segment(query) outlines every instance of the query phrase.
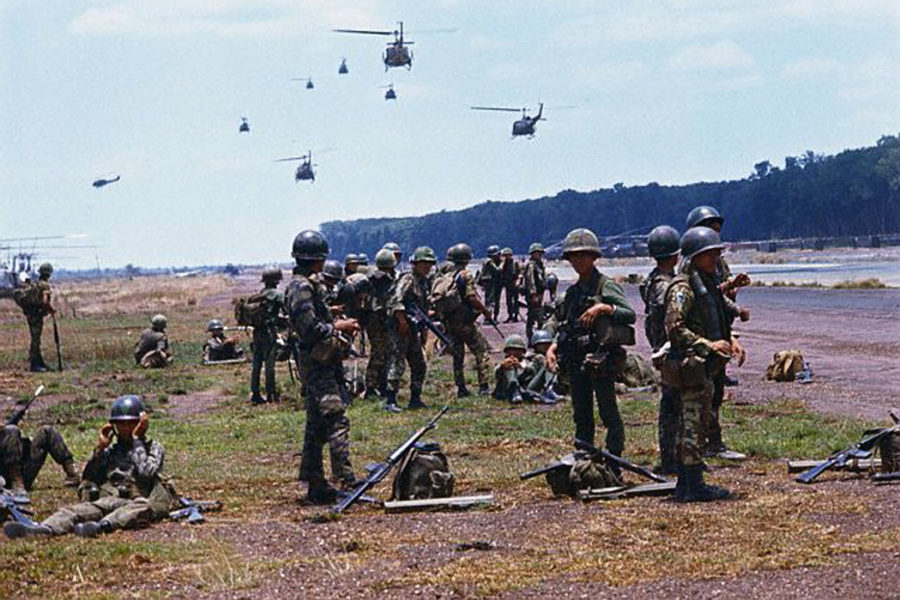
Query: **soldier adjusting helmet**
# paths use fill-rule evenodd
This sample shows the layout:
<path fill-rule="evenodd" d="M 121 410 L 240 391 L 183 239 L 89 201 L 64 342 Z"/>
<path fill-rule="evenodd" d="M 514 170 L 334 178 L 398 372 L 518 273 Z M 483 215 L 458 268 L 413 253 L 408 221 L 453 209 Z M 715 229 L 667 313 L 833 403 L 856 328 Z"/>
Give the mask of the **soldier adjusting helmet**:
<path fill-rule="evenodd" d="M 271 267 L 266 269 L 262 272 L 261 279 L 263 283 L 272 282 L 278 282 L 282 280 L 283 276 L 281 269 L 277 267 Z"/>
<path fill-rule="evenodd" d="M 111 410 L 110 422 L 121 421 L 136 421 L 140 419 L 140 414 L 146 411 L 141 397 L 134 395 L 124 395 L 115 399 L 112 405 Z"/>
<path fill-rule="evenodd" d="M 338 261 L 333 259 L 330 259 L 325 261 L 322 272 L 323 276 L 335 282 L 341 280 L 344 274 L 343 266 Z"/>
<path fill-rule="evenodd" d="M 217 319 L 213 319 L 209 321 L 207 329 L 208 332 L 223 331 L 224 329 L 224 324 L 221 320 Z"/>
<path fill-rule="evenodd" d="M 396 267 L 397 261 L 393 252 L 387 248 L 383 248 L 376 253 L 375 260 L 376 267 L 380 269 L 390 269 Z"/>
<path fill-rule="evenodd" d="M 470 245 L 463 243 L 458 243 L 450 248 L 448 252 L 448 258 L 455 264 L 466 264 L 472 260 L 472 251 Z"/>
<path fill-rule="evenodd" d="M 293 242 L 292 251 L 293 258 L 297 261 L 314 261 L 326 259 L 329 252 L 329 246 L 327 240 L 320 232 L 312 230 L 306 230 L 298 233 Z"/>
<path fill-rule="evenodd" d="M 722 243 L 718 233 L 712 229 L 705 227 L 694 227 L 685 232 L 681 239 L 681 254 L 685 260 L 690 260 L 701 253 L 713 249 L 722 249 L 725 247 Z"/>
<path fill-rule="evenodd" d="M 166 329 L 167 325 L 167 320 L 165 316 L 161 314 L 158 314 L 153 316 L 150 320 L 151 328 L 157 331 L 162 331 Z"/>
<path fill-rule="evenodd" d="M 53 272 L 53 266 L 49 263 L 44 263 L 39 266 L 38 272 L 40 276 L 50 276 Z"/>
<path fill-rule="evenodd" d="M 533 332 L 531 340 L 531 346 L 535 346 L 546 343 L 549 344 L 553 342 L 553 336 L 547 331 L 542 329 L 538 329 Z"/>
<path fill-rule="evenodd" d="M 653 229 L 648 236 L 648 249 L 650 256 L 656 259 L 661 259 L 675 256 L 679 253 L 680 243 L 680 235 L 677 230 L 670 226 L 666 225 L 662 225 Z"/>
<path fill-rule="evenodd" d="M 693 227 L 701 225 L 706 226 L 713 222 L 723 223 L 724 219 L 716 209 L 710 206 L 702 205 L 691 210 L 686 219 L 686 228 L 689 229 Z"/>
<path fill-rule="evenodd" d="M 433 249 L 427 246 L 421 246 L 416 249 L 410 259 L 410 263 L 425 262 L 436 263 L 437 259 Z"/>
<path fill-rule="evenodd" d="M 572 253 L 581 252 L 589 252 L 599 257 L 601 253 L 599 238 L 591 230 L 584 228 L 579 228 L 569 232 L 563 242 L 563 248 L 562 257 L 565 258 Z"/>
<path fill-rule="evenodd" d="M 517 334 L 513 334 L 508 336 L 505 340 L 504 345 L 504 350 L 515 349 L 527 350 L 527 345 L 523 336 Z"/>
<path fill-rule="evenodd" d="M 528 252 L 529 255 L 536 252 L 544 253 L 545 249 L 544 251 L 543 245 L 538 242 L 536 242 L 529 245 Z"/>

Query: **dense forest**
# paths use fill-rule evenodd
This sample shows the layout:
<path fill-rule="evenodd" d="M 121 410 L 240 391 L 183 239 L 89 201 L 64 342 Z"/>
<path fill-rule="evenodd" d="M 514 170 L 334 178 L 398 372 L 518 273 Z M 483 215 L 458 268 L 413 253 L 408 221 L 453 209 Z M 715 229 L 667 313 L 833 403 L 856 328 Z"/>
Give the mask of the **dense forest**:
<path fill-rule="evenodd" d="M 787 156 L 782 167 L 765 160 L 756 164 L 747 179 L 664 187 L 656 183 L 630 187 L 618 183 L 613 188 L 584 192 L 565 190 L 552 197 L 516 202 L 485 202 L 464 210 L 439 212 L 418 217 L 365 219 L 322 223 L 322 229 L 331 243 L 333 256 L 343 256 L 346 252 L 365 251 L 372 255 L 384 242 L 395 241 L 408 250 L 418 245 L 427 244 L 440 251 L 461 240 L 470 244 L 479 256 L 490 243 L 511 247 L 520 254 L 531 242 L 540 241 L 547 245 L 560 241 L 574 227 L 588 227 L 604 237 L 643 228 L 642 234 L 656 224 L 670 224 L 682 230 L 687 212 L 696 205 L 714 205 L 726 218 L 725 238 L 731 241 L 899 233 L 900 229 L 900 136 L 883 136 L 875 146 L 845 151 L 831 157 L 809 151 L 799 156 Z"/>

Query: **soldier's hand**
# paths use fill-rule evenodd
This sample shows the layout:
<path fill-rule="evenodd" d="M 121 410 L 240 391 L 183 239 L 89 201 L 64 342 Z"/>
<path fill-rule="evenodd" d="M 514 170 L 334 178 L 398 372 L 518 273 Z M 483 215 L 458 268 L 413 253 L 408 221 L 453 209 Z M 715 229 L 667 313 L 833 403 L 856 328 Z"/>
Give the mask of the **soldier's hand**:
<path fill-rule="evenodd" d="M 557 369 L 558 361 L 556 350 L 558 346 L 554 343 L 547 349 L 546 356 L 547 366 L 551 371 L 555 371 Z"/>
<path fill-rule="evenodd" d="M 100 427 L 97 445 L 97 450 L 102 450 L 108 447 L 111 443 L 114 432 L 114 427 L 111 423 L 107 423 Z"/>
<path fill-rule="evenodd" d="M 492 314 L 489 308 L 485 307 L 484 307 L 481 312 L 483 316 L 487 321 L 491 321 L 492 319 Z"/>
<path fill-rule="evenodd" d="M 519 363 L 518 359 L 514 356 L 505 357 L 501 363 L 502 368 L 507 369 L 512 369 L 518 367 Z"/>
<path fill-rule="evenodd" d="M 732 345 L 730 341 L 724 340 L 718 340 L 711 344 L 710 348 L 714 351 L 725 357 L 732 357 Z"/>
<path fill-rule="evenodd" d="M 334 328 L 341 332 L 347 333 L 353 335 L 359 331 L 359 322 L 355 319 L 342 319 L 334 322 Z"/>
<path fill-rule="evenodd" d="M 747 322 L 750 318 L 750 313 L 749 309 L 743 308 L 742 308 L 739 313 L 739 317 L 742 322 Z"/>
<path fill-rule="evenodd" d="M 746 359 L 746 352 L 742 346 L 736 338 L 732 338 L 731 344 L 732 356 L 737 357 L 737 364 L 739 367 L 743 365 Z"/>
<path fill-rule="evenodd" d="M 134 429 L 132 435 L 133 438 L 136 439 L 142 438 L 146 432 L 149 424 L 149 417 L 146 412 L 142 411 L 139 416 L 139 421 L 137 425 Z"/>
<path fill-rule="evenodd" d="M 408 322 L 405 318 L 398 318 L 397 321 L 397 330 L 400 336 L 405 338 L 409 336 L 410 330 Z"/>
<path fill-rule="evenodd" d="M 610 304 L 600 303 L 591 307 L 584 312 L 579 319 L 580 325 L 585 328 L 591 328 L 596 318 L 602 315 L 608 315 L 613 312 L 613 308 Z"/>
<path fill-rule="evenodd" d="M 732 284 L 735 288 L 744 287 L 750 285 L 751 279 L 747 273 L 741 273 L 736 276 L 732 279 Z"/>

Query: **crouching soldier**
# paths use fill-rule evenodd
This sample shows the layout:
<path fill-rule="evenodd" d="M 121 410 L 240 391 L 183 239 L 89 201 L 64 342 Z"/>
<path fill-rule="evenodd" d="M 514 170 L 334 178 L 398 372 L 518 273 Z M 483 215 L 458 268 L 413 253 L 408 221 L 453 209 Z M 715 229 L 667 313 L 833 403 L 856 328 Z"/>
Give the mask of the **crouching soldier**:
<path fill-rule="evenodd" d="M 171 511 L 178 507 L 177 497 L 162 473 L 164 461 L 164 450 L 161 444 L 146 437 L 149 419 L 142 401 L 138 396 L 129 395 L 117 398 L 113 403 L 109 422 L 100 429 L 97 444 L 84 469 L 79 494 L 83 502 L 62 508 L 39 524 L 34 525 L 12 522 L 4 524 L 4 532 L 8 538 L 60 535 L 72 532 L 79 536 L 90 537 L 120 529 L 138 528 L 165 517 Z"/>
<path fill-rule="evenodd" d="M 143 368 L 160 368 L 168 366 L 173 359 L 165 330 L 167 326 L 167 318 L 160 313 L 151 318 L 151 327 L 143 331 L 135 347 L 134 356 L 136 364 Z"/>
<path fill-rule="evenodd" d="M 525 400 L 551 404 L 556 402 L 558 398 L 552 389 L 553 375 L 547 366 L 545 354 L 553 339 L 545 330 L 536 330 L 533 337 L 532 346 L 540 346 L 540 352 L 535 350 L 529 351 L 523 337 L 515 334 L 508 336 L 504 344 L 504 357 L 494 370 L 495 386 L 492 397 L 518 404 Z"/>
<path fill-rule="evenodd" d="M 73 457 L 61 435 L 57 430 L 49 426 L 40 427 L 32 438 L 26 437 L 16 424 L 0 427 L 0 477 L 6 481 L 9 488 L 14 494 L 23 495 L 32 489 L 34 482 L 48 455 L 62 467 L 66 476 L 65 484 L 72 487 L 77 486 L 81 479 L 75 468 Z"/>
<path fill-rule="evenodd" d="M 244 359 L 244 350 L 240 347 L 238 339 L 233 337 L 226 337 L 224 329 L 224 325 L 222 321 L 218 319 L 211 319 L 208 324 L 207 331 L 210 335 L 203 347 L 203 364 L 225 361 L 239 360 Z"/>

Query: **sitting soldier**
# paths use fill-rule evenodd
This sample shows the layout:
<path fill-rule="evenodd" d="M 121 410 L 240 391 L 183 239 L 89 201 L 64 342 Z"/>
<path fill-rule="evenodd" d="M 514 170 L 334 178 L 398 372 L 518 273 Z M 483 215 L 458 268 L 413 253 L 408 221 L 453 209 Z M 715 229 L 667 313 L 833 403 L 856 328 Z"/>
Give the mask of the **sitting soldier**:
<path fill-rule="evenodd" d="M 245 360 L 244 351 L 240 346 L 238 339 L 233 337 L 226 337 L 223 322 L 218 319 L 211 319 L 206 330 L 210 335 L 203 347 L 203 364 L 208 364 L 224 361 Z"/>
<path fill-rule="evenodd" d="M 65 485 L 75 487 L 80 483 L 80 477 L 75 468 L 72 454 L 57 430 L 49 426 L 40 427 L 32 438 L 26 437 L 15 423 L 0 427 L 0 477 L 6 481 L 9 488 L 15 495 L 23 495 L 32 489 L 34 482 L 48 455 L 63 468 L 66 476 Z"/>
<path fill-rule="evenodd" d="M 514 334 L 507 337 L 504 344 L 504 357 L 494 370 L 495 382 L 493 397 L 519 404 L 524 400 L 547 404 L 554 404 L 560 399 L 552 389 L 557 375 L 547 367 L 545 354 L 553 339 L 545 330 L 535 330 L 532 340 L 532 350 L 528 351 L 524 337 Z"/>
<path fill-rule="evenodd" d="M 109 422 L 100 429 L 97 445 L 85 467 L 79 493 L 83 503 L 63 507 L 39 524 L 30 525 L 17 522 L 9 522 L 4 525 L 4 533 L 10 538 L 60 535 L 72 532 L 81 537 L 91 537 L 118 529 L 137 528 L 164 517 L 178 506 L 178 497 L 162 473 L 164 461 L 164 449 L 160 443 L 146 438 L 149 419 L 142 401 L 139 397 L 130 395 L 117 398 L 113 403 Z M 114 437 L 119 439 L 111 446 Z"/>
<path fill-rule="evenodd" d="M 137 365 L 143 368 L 159 368 L 166 367 L 172 362 L 173 358 L 165 331 L 167 324 L 166 317 L 160 313 L 151 318 L 151 327 L 143 331 L 135 347 L 134 357 Z"/>

